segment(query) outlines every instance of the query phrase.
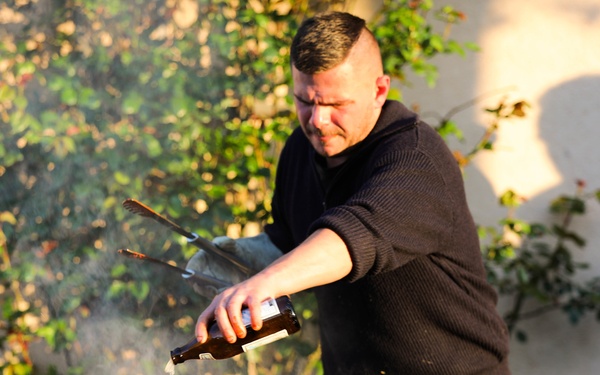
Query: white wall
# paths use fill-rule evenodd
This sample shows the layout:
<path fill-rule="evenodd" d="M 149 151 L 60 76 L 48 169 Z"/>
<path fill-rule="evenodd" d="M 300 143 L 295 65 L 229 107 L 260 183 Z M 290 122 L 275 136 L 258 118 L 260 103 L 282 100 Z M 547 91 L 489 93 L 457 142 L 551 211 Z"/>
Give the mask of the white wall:
<path fill-rule="evenodd" d="M 467 169 L 465 177 L 471 209 L 478 223 L 488 225 L 496 223 L 506 212 L 496 204 L 496 197 L 509 188 L 527 197 L 528 201 L 516 214 L 522 219 L 549 222 L 548 206 L 551 200 L 561 194 L 573 194 L 577 178 L 585 180 L 589 190 L 600 189 L 600 0 L 435 0 L 436 5 L 449 4 L 466 13 L 467 21 L 453 28 L 453 37 L 460 41 L 474 41 L 483 49 L 477 53 L 468 53 L 467 57 L 449 56 L 434 60 L 440 68 L 440 78 L 435 89 L 428 88 L 420 77 L 411 78 L 415 86 L 403 89 L 404 101 L 409 106 L 418 103 L 425 118 L 434 122 L 430 112 L 444 114 L 455 106 L 485 94 L 491 95 L 477 105 L 460 113 L 456 118 L 466 132 L 468 146 L 472 145 L 481 135 L 490 118 L 481 110 L 485 105 L 494 106 L 505 96 L 509 101 L 523 99 L 531 103 L 527 118 L 504 123 L 496 138 L 496 151 L 477 156 L 475 164 Z M 600 374 L 600 323 L 590 316 L 576 326 L 569 325 L 565 314 L 557 311 L 522 324 L 529 336 L 529 342 L 524 344 L 513 340 L 511 344 L 511 365 L 514 374 L 540 375 L 585 374 Z M 600 203 L 590 200 L 587 215 L 575 220 L 572 228 L 588 240 L 585 250 L 577 253 L 578 260 L 591 263 L 593 267 L 582 276 L 587 278 L 600 274 Z M 355 13 L 367 16 L 378 1 L 364 1 L 355 5 Z"/>

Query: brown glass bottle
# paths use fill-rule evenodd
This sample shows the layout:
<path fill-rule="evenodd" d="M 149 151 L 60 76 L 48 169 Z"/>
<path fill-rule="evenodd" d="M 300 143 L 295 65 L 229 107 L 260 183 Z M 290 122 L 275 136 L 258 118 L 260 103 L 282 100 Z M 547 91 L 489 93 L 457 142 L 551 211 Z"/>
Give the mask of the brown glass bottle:
<path fill-rule="evenodd" d="M 206 342 L 201 344 L 195 339 L 186 344 L 171 351 L 171 359 L 173 364 L 178 364 L 191 359 L 201 359 L 210 360 L 225 359 L 277 340 L 292 334 L 300 330 L 300 325 L 289 297 L 283 296 L 273 300 L 264 302 L 262 308 L 263 325 L 260 330 L 256 331 L 250 327 L 248 309 L 243 310 L 242 313 L 247 331 L 246 337 L 238 340 L 232 344 L 226 341 L 215 322 L 210 325 L 208 332 L 209 337 Z"/>

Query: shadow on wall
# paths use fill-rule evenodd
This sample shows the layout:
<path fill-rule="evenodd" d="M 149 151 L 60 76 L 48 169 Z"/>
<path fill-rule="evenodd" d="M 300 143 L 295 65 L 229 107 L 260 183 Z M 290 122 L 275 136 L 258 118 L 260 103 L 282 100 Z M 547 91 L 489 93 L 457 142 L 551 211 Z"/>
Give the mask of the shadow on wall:
<path fill-rule="evenodd" d="M 563 83 L 553 88 L 546 93 L 541 100 L 542 112 L 540 120 L 540 135 L 548 145 L 548 150 L 557 167 L 565 178 L 565 182 L 569 184 L 576 179 L 583 179 L 593 183 L 600 184 L 600 169 L 597 164 L 600 154 L 598 144 L 598 134 L 600 126 L 600 76 L 584 76 L 577 79 Z"/>
<path fill-rule="evenodd" d="M 575 190 L 575 181 L 579 179 L 586 181 L 588 191 L 594 191 L 600 188 L 600 148 L 598 144 L 600 140 L 600 75 L 585 76 L 562 83 L 550 89 L 540 100 L 541 114 L 539 121 L 539 136 L 546 144 L 547 151 L 555 167 L 563 178 L 561 183 L 532 198 L 522 210 L 527 210 L 529 205 L 546 208 L 545 212 L 550 215 L 547 208 L 552 200 L 562 194 L 572 195 Z M 569 373 L 588 374 L 598 373 L 597 349 L 600 344 L 598 332 L 600 325 L 594 318 L 593 314 L 589 314 L 575 326 L 569 324 L 564 312 L 555 311 L 536 319 L 524 321 L 522 328 L 526 331 L 535 332 L 533 336 L 534 342 L 523 345 L 513 344 L 511 367 L 513 373 L 544 374 L 565 374 Z M 573 230 L 586 239 L 587 243 L 583 250 L 574 252 L 575 261 L 590 263 L 589 277 L 597 276 L 600 271 L 600 208 L 597 202 L 589 202 L 585 216 L 575 218 L 572 224 Z"/>
<path fill-rule="evenodd" d="M 564 4 L 557 6 L 556 10 L 568 16 L 576 18 L 577 22 L 580 22 L 592 25 L 600 20 L 600 4 L 592 4 L 592 0 L 588 4 L 575 4 L 568 2 L 564 2 Z"/>
<path fill-rule="evenodd" d="M 577 180 L 584 180 L 587 184 L 586 192 L 600 190 L 600 148 L 598 144 L 600 140 L 600 75 L 580 77 L 560 84 L 548 90 L 538 102 L 540 116 L 537 124 L 531 123 L 526 126 L 538 126 L 538 136 L 543 143 L 550 161 L 561 177 L 561 182 L 534 196 L 530 197 L 517 214 L 518 219 L 528 215 L 527 220 L 549 223 L 556 222 L 557 218 L 550 215 L 549 208 L 551 201 L 561 195 L 574 195 Z M 565 374 L 569 373 L 588 374 L 597 373 L 598 361 L 589 359 L 595 358 L 600 339 L 597 333 L 600 326 L 592 314 L 588 314 L 576 325 L 569 324 L 568 317 L 564 312 L 556 310 L 535 319 L 523 321 L 521 327 L 525 332 L 531 332 L 531 341 L 525 345 L 513 339 L 511 343 L 511 368 L 514 374 Z M 578 275 L 585 280 L 598 275 L 600 271 L 600 207 L 597 202 L 589 201 L 585 215 L 573 218 L 571 228 L 588 242 L 581 252 L 572 246 L 575 261 L 589 263 L 591 269 Z M 488 186 L 484 176 L 475 168 L 470 168 L 466 176 L 467 187 L 473 189 L 483 188 L 487 203 Z M 505 309 L 502 299 L 498 307 L 503 315 Z M 558 343 L 568 343 L 567 347 Z"/>
<path fill-rule="evenodd" d="M 539 139 L 545 144 L 545 150 L 553 167 L 561 177 L 561 182 L 538 194 L 526 197 L 528 201 L 519 209 L 518 217 L 525 215 L 526 220 L 549 221 L 553 219 L 548 209 L 551 201 L 561 195 L 571 195 L 575 193 L 577 181 L 581 180 L 586 183 L 588 192 L 600 188 L 600 148 L 598 144 L 600 140 L 600 76 L 584 76 L 579 78 L 559 84 L 546 92 L 539 101 L 540 116 L 537 126 Z M 483 202 L 486 210 L 490 208 L 485 203 L 497 200 L 496 195 L 486 178 L 476 166 L 468 166 L 465 175 L 465 183 L 472 210 L 476 221 L 481 224 L 493 224 L 507 212 L 501 208 L 492 214 L 480 209 L 478 203 Z M 593 220 L 577 220 L 578 229 L 584 234 L 597 235 L 593 227 L 599 224 Z M 525 126 L 535 126 L 532 123 Z"/>
<path fill-rule="evenodd" d="M 582 77 L 562 83 L 549 90 L 540 100 L 541 112 L 539 123 L 539 136 L 546 145 L 547 151 L 555 167 L 562 177 L 562 183 L 532 198 L 532 204 L 546 205 L 560 194 L 572 194 L 575 190 L 576 180 L 585 180 L 588 190 L 595 190 L 600 188 L 600 148 L 598 144 L 600 140 L 600 76 L 582 76 Z M 595 233 L 593 220 L 579 220 L 578 229 L 591 235 Z"/>

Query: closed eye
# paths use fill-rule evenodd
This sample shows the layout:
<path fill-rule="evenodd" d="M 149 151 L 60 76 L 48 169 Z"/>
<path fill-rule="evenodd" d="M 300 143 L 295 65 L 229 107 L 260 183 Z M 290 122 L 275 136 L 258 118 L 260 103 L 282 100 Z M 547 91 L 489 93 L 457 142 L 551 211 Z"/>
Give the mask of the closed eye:
<path fill-rule="evenodd" d="M 308 100 L 306 100 L 297 95 L 294 95 L 294 96 L 299 103 L 306 105 L 313 105 L 313 102 Z"/>
<path fill-rule="evenodd" d="M 341 101 L 325 102 L 320 102 L 316 103 L 320 106 L 335 107 L 341 107 L 348 104 L 352 103 L 352 101 L 350 100 L 339 100 Z M 304 105 L 311 106 L 315 104 L 315 102 L 310 100 L 303 99 L 303 98 L 295 94 L 294 95 L 294 96 L 298 102 L 299 102 Z"/>

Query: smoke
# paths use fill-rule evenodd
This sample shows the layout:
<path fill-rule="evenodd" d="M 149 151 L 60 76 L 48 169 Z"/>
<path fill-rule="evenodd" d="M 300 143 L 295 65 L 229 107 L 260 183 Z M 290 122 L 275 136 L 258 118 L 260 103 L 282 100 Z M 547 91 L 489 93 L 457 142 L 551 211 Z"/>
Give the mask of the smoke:
<path fill-rule="evenodd" d="M 31 358 L 39 374 L 56 367 L 57 373 L 126 374 L 162 374 L 171 350 L 188 342 L 193 336 L 194 321 L 207 304 L 180 276 L 154 265 L 118 256 L 117 249 L 127 248 L 177 263 L 181 268 L 195 250 L 155 222 L 131 214 L 119 207 L 126 194 L 152 195 L 154 202 L 164 197 L 164 211 L 178 204 L 194 205 L 192 200 L 211 199 L 194 181 L 185 181 L 188 197 L 174 186 L 184 179 L 168 176 L 195 175 L 213 156 L 202 148 L 197 129 L 204 125 L 218 129 L 233 107 L 217 112 L 226 93 L 230 103 L 240 102 L 233 89 L 224 90 L 213 82 L 213 77 L 233 78 L 241 70 L 238 63 L 226 68 L 218 58 L 217 44 L 210 48 L 206 41 L 215 34 L 221 37 L 242 26 L 235 18 L 240 2 L 220 3 L 181 0 L 121 2 L 22 0 L 0 5 L 0 90 L 10 86 L 18 100 L 0 101 L 0 212 L 9 211 L 19 220 L 15 226 L 4 225 L 11 262 L 32 312 L 49 343 L 39 339 L 31 347 Z M 237 374 L 251 356 L 216 362 L 193 361 L 176 366 L 176 374 Z M 259 42 L 248 40 L 244 55 L 258 56 Z M 206 214 L 201 217 L 207 231 L 221 227 Z M 191 91 L 192 109 L 203 108 L 202 115 L 191 114 L 184 91 Z M 253 82 L 254 77 L 238 76 L 230 87 Z M 205 181 L 218 186 L 217 175 L 203 170 Z M 171 129 L 171 125 L 183 117 L 187 118 L 179 134 Z M 261 2 L 252 1 L 249 6 L 259 13 L 263 13 Z M 270 78 L 274 84 L 282 80 L 283 72 Z M 184 156 L 198 161 L 183 163 Z M 226 73 L 210 70 L 216 65 Z M 211 21 L 223 23 L 211 29 Z"/>
<path fill-rule="evenodd" d="M 50 310 L 49 314 L 64 320 L 76 333 L 76 340 L 55 353 L 41 340 L 31 347 L 31 359 L 42 374 L 50 368 L 55 368 L 59 374 L 67 374 L 70 368 L 82 368 L 86 374 L 164 374 L 164 368 L 170 357 L 170 350 L 183 345 L 193 338 L 192 328 L 199 313 L 207 301 L 193 297 L 193 289 L 176 273 L 167 271 L 154 264 L 118 256 L 116 250 L 120 247 L 140 248 L 141 243 L 147 252 L 158 253 L 161 249 L 155 249 L 147 239 L 141 237 L 139 244 L 119 242 L 118 238 L 112 234 L 105 238 L 102 249 L 96 249 L 96 254 L 58 270 L 52 266 L 59 263 L 51 254 L 39 261 L 44 267 L 52 269 L 46 275 L 52 275 L 37 280 L 38 297 L 49 302 Z M 176 366 L 176 374 L 213 374 L 235 373 L 233 367 L 226 363 L 202 363 L 196 361 Z M 119 294 L 107 292 L 119 285 L 130 285 L 135 280 L 148 281 L 150 289 L 144 299 L 137 300 L 128 293 Z M 80 294 L 89 303 L 70 310 L 72 315 L 65 315 L 65 304 L 71 303 Z M 172 237 L 167 231 L 157 230 L 153 238 L 157 244 Z M 114 274 L 115 265 L 120 265 L 130 276 L 119 277 Z M 149 223 L 149 228 L 156 229 L 154 224 Z"/>

